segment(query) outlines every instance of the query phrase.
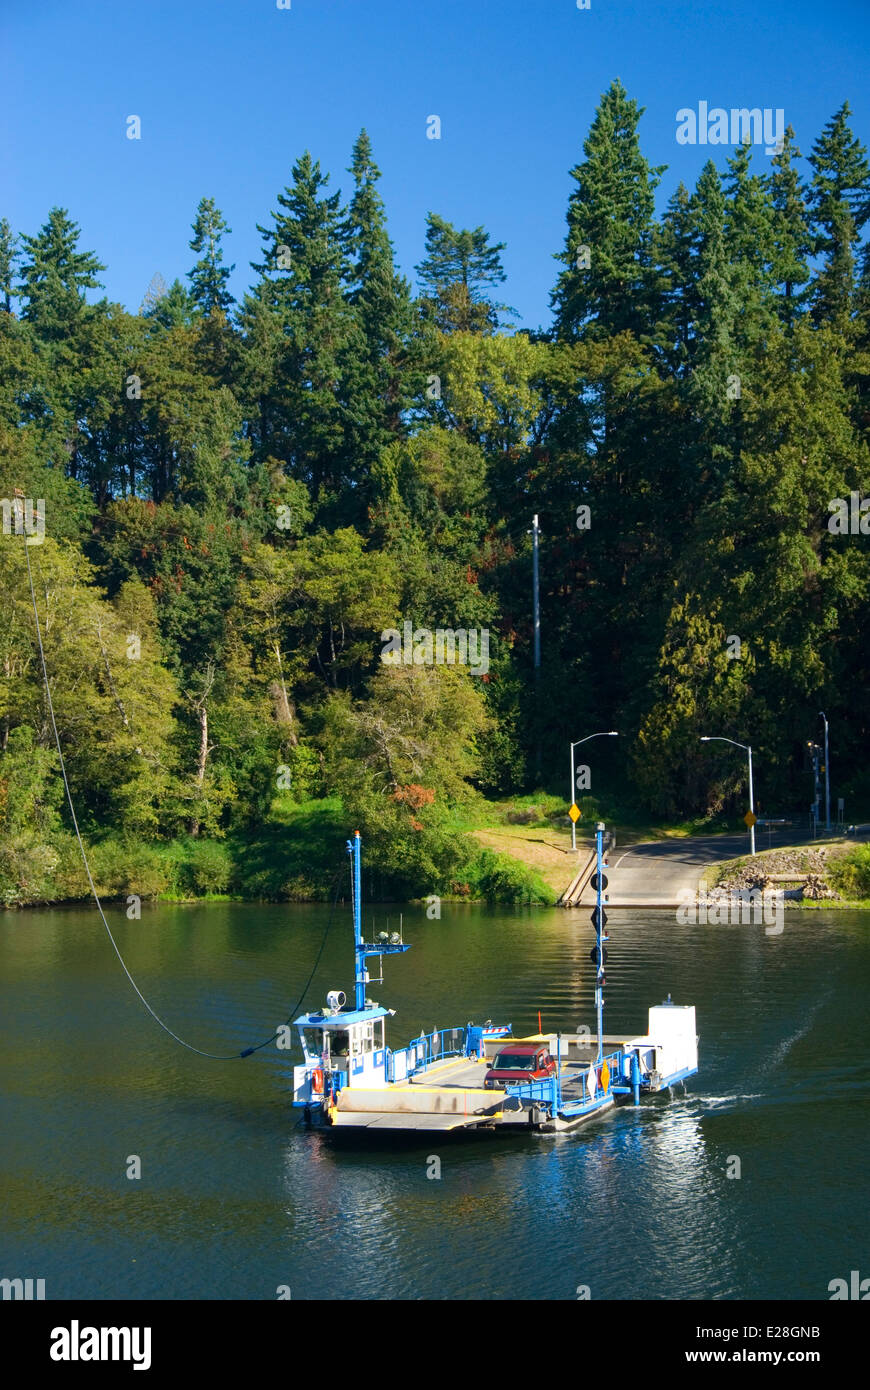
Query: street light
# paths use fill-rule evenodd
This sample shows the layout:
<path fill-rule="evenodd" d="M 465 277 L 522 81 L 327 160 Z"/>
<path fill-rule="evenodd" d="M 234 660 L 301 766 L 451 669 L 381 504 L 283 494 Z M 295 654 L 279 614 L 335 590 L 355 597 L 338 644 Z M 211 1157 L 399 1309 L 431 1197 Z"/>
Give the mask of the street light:
<path fill-rule="evenodd" d="M 574 748 L 593 738 L 603 736 L 618 736 L 618 731 L 604 731 L 587 736 L 580 740 L 571 743 L 570 748 L 571 778 L 571 807 L 575 805 L 576 797 L 574 762 Z M 572 820 L 572 851 L 576 851 L 576 821 Z"/>
<path fill-rule="evenodd" d="M 753 777 L 752 768 L 752 751 L 751 746 L 742 744 L 737 741 L 719 736 L 700 736 L 700 741 L 724 741 L 741 748 L 748 752 L 749 792 L 749 811 L 754 817 Z M 755 844 L 755 821 L 750 825 L 751 853 L 754 857 L 756 853 Z"/>
<path fill-rule="evenodd" d="M 819 717 L 824 721 L 825 739 L 824 749 L 825 771 L 826 818 L 826 829 L 829 835 L 831 828 L 830 813 L 830 790 L 829 767 L 828 744 L 828 722 L 824 712 L 819 712 Z"/>
<path fill-rule="evenodd" d="M 821 745 L 812 740 L 807 743 L 811 758 L 813 776 L 814 800 L 810 810 L 813 833 L 815 839 L 820 818 L 820 801 L 821 797 L 820 784 L 820 766 L 823 750 Z"/>

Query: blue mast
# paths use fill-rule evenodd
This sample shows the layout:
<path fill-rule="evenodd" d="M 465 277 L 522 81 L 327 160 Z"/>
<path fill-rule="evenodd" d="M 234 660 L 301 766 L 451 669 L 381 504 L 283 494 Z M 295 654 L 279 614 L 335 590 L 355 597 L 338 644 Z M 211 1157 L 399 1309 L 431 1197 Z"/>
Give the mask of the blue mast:
<path fill-rule="evenodd" d="M 366 982 L 365 954 L 362 931 L 361 890 L 361 841 L 359 831 L 355 831 L 353 841 L 347 841 L 348 852 L 352 857 L 352 896 L 355 955 L 355 1008 L 359 1012 L 365 1008 Z"/>
<path fill-rule="evenodd" d="M 388 944 L 386 937 L 383 942 L 366 944 L 363 939 L 361 885 L 361 840 L 359 831 L 355 831 L 353 841 L 347 841 L 347 850 L 352 858 L 352 895 L 355 965 L 355 1011 L 364 1011 L 366 1007 L 366 996 L 367 978 L 366 961 L 368 957 L 403 953 L 411 948 L 401 942 L 397 933 Z"/>
<path fill-rule="evenodd" d="M 598 1044 L 597 1061 L 600 1065 L 603 1058 L 603 987 L 605 978 L 604 967 L 604 928 L 605 922 L 603 906 L 603 890 L 604 886 L 603 867 L 603 844 L 604 824 L 600 821 L 596 827 L 596 884 L 597 903 L 594 918 L 597 936 L 597 971 L 595 996 L 596 1002 Z"/>

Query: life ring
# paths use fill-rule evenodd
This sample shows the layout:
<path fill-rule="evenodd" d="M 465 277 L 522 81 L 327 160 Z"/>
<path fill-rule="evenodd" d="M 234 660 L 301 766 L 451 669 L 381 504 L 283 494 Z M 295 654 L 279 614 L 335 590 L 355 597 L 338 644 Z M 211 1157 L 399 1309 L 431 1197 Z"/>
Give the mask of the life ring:
<path fill-rule="evenodd" d="M 324 1075 L 322 1069 L 317 1069 L 313 1071 L 311 1078 L 311 1088 L 313 1093 L 320 1094 L 323 1092 Z"/>

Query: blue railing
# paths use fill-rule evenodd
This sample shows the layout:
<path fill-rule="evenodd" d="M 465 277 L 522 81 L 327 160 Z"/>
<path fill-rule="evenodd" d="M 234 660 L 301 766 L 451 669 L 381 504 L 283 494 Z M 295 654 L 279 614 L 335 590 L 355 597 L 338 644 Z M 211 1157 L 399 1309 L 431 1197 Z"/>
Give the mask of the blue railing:
<path fill-rule="evenodd" d="M 506 1095 L 518 1096 L 524 1100 L 556 1104 L 558 1097 L 558 1078 L 554 1075 L 541 1080 L 525 1082 L 506 1083 L 504 1089 Z"/>
<path fill-rule="evenodd" d="M 462 1027 L 434 1031 L 429 1034 L 422 1034 L 404 1048 L 388 1054 L 388 1080 L 392 1082 L 401 1081 L 431 1066 L 445 1058 L 461 1055 L 465 1052 L 466 1029 Z"/>
<path fill-rule="evenodd" d="M 621 1068 L 622 1053 L 615 1052 L 604 1057 L 601 1065 L 594 1064 L 596 1084 L 594 1093 L 590 1093 L 585 1083 L 588 1072 L 583 1070 L 584 1090 L 582 1095 L 562 1102 L 562 1082 L 565 1078 L 556 1075 L 540 1080 L 505 1084 L 505 1094 L 517 1097 L 524 1101 L 548 1104 L 556 1108 L 562 1113 L 580 1113 L 584 1110 L 598 1106 L 611 1095 L 612 1086 L 622 1081 Z M 601 1086 L 601 1072 L 606 1061 L 608 1069 L 607 1087 Z"/>
<path fill-rule="evenodd" d="M 559 1106 L 563 1114 L 576 1114 L 600 1105 L 611 1096 L 614 1084 L 619 1085 L 622 1081 L 622 1052 L 615 1052 L 604 1056 L 601 1064 L 596 1063 L 592 1064 L 596 1083 L 594 1092 L 590 1092 L 586 1080 L 589 1071 L 583 1072 L 584 1090 L 581 1096 L 567 1100 Z M 607 1085 L 603 1087 L 601 1074 L 606 1063 L 608 1071 Z"/>

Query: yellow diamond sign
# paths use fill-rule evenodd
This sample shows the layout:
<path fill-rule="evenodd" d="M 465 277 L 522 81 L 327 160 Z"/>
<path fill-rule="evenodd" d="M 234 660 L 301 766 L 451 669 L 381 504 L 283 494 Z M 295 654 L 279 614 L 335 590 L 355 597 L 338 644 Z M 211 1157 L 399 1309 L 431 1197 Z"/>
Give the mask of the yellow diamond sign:
<path fill-rule="evenodd" d="M 746 813 L 743 819 L 748 829 L 755 825 L 757 818 L 751 810 Z"/>
<path fill-rule="evenodd" d="M 576 803 L 573 803 L 569 810 L 569 815 L 572 821 L 576 824 L 577 820 L 581 817 L 581 812 Z"/>
<path fill-rule="evenodd" d="M 602 1089 L 606 1092 L 609 1088 L 610 1074 L 609 1066 L 606 1061 L 605 1061 L 602 1067 L 600 1076 Z"/>

